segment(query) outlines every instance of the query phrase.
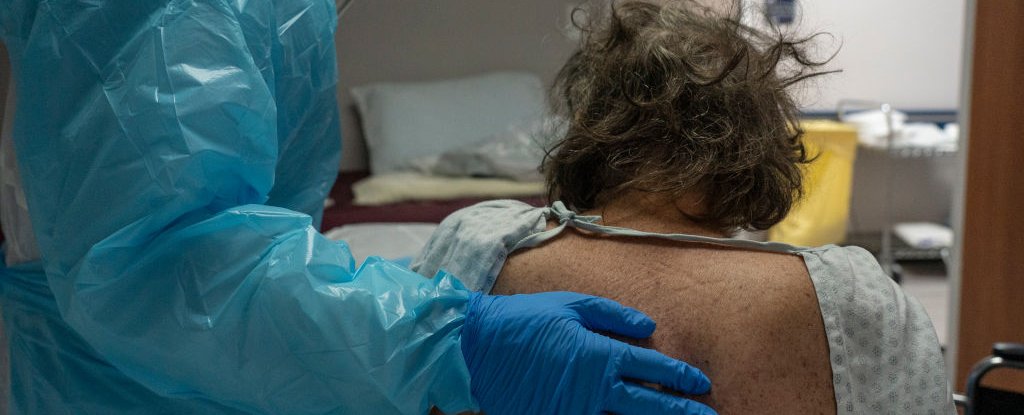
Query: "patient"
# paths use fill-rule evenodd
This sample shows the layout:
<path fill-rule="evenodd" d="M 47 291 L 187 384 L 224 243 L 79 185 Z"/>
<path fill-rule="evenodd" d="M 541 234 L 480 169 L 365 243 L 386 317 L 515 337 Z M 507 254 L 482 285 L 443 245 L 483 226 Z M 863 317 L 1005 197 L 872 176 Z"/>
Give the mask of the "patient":
<path fill-rule="evenodd" d="M 650 314 L 660 327 L 647 345 L 700 367 L 714 382 L 711 395 L 697 398 L 724 414 L 954 413 L 941 353 L 932 325 L 921 306 L 888 278 L 871 255 L 860 248 L 829 246 L 810 248 L 729 239 L 737 229 L 764 230 L 781 221 L 801 194 L 801 168 L 813 158 L 805 153 L 789 88 L 821 66 L 806 56 L 807 40 L 760 31 L 680 0 L 662 5 L 640 2 L 619 3 L 613 16 L 589 29 L 581 47 L 561 70 L 556 85 L 560 111 L 568 120 L 568 132 L 551 151 L 544 165 L 552 207 L 536 208 L 513 201 L 486 202 L 460 211 L 445 219 L 413 267 L 428 277 L 442 269 L 461 277 L 470 288 L 495 294 L 574 291 L 611 298 Z"/>

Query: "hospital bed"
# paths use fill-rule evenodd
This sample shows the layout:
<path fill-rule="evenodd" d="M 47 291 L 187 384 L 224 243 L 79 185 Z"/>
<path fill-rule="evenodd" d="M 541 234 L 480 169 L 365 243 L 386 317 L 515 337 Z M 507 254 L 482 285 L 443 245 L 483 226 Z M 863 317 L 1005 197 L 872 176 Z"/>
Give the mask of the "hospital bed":
<path fill-rule="evenodd" d="M 348 118 L 344 122 L 358 121 L 359 132 L 368 151 L 369 170 L 341 172 L 325 206 L 322 228 L 327 236 L 348 242 L 360 261 L 359 252 L 375 252 L 386 258 L 393 259 L 415 256 L 435 225 L 457 210 L 489 199 L 516 199 L 535 206 L 544 204 L 542 178 L 538 170 L 547 145 L 558 132 L 559 124 L 548 116 L 543 82 L 533 73 L 501 71 L 422 82 L 381 82 L 353 87 L 350 91 L 354 102 L 356 119 Z"/>
<path fill-rule="evenodd" d="M 439 223 L 450 214 L 460 209 L 490 199 L 477 197 L 466 197 L 450 199 L 405 200 L 381 205 L 360 205 L 355 203 L 353 185 L 370 177 L 369 171 L 341 172 L 331 192 L 330 201 L 325 209 L 321 228 L 328 238 L 345 241 L 350 247 L 358 265 L 371 255 L 380 256 L 408 266 L 408 261 L 417 255 Z M 537 207 L 543 205 L 545 200 L 538 195 L 514 198 Z"/>

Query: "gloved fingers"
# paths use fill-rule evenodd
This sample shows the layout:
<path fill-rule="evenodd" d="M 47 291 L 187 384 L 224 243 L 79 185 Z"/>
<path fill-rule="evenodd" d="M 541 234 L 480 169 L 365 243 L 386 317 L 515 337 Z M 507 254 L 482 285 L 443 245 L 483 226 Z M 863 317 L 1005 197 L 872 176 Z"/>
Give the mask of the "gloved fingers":
<path fill-rule="evenodd" d="M 641 415 L 662 414 L 685 415 L 718 415 L 715 411 L 706 405 L 691 400 L 661 392 L 638 385 L 621 382 L 617 382 L 613 387 L 603 410 L 621 415 Z"/>
<path fill-rule="evenodd" d="M 621 376 L 647 382 L 659 384 L 687 394 L 704 394 L 710 391 L 711 383 L 707 376 L 698 369 L 684 362 L 669 357 L 655 350 L 623 344 L 620 346 L 628 348 L 621 363 Z"/>
<path fill-rule="evenodd" d="M 649 338 L 655 330 L 655 322 L 645 314 L 635 309 L 621 305 L 617 302 L 602 297 L 588 297 L 572 304 L 573 308 L 580 316 L 588 329 L 605 331 L 630 338 Z"/>

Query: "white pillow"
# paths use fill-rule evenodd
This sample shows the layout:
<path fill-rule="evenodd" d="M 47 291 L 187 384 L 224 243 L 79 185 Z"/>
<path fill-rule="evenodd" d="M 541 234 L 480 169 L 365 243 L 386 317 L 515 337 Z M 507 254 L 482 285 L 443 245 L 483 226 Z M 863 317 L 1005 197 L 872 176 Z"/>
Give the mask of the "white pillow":
<path fill-rule="evenodd" d="M 537 119 L 515 123 L 502 131 L 470 146 L 465 146 L 448 151 L 442 154 L 420 157 L 410 162 L 416 169 L 427 174 L 460 177 L 495 177 L 521 181 L 542 181 L 543 178 L 539 169 L 547 149 L 565 134 L 567 123 L 559 118 L 551 117 L 544 119 Z"/>
<path fill-rule="evenodd" d="M 545 104 L 542 82 L 534 75 L 526 73 L 504 72 L 463 79 L 424 83 L 381 83 L 353 88 L 352 92 L 362 120 L 363 130 L 369 152 L 371 172 L 375 174 L 410 169 L 408 162 L 417 157 L 434 154 L 473 144 L 481 138 L 497 133 L 515 121 L 539 116 L 544 112 Z"/>

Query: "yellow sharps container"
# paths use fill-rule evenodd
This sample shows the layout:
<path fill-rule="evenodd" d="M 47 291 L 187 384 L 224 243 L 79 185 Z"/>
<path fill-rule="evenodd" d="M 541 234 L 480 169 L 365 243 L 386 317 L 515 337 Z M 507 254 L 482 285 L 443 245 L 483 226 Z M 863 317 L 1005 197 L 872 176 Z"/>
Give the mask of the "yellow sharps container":
<path fill-rule="evenodd" d="M 785 219 L 770 230 L 768 236 L 769 240 L 800 246 L 816 246 L 844 242 L 848 223 L 854 166 L 858 141 L 856 128 L 850 125 L 827 120 L 805 120 L 800 123 L 805 132 L 803 139 L 810 156 L 817 156 L 814 162 L 805 166 L 804 195 Z"/>

